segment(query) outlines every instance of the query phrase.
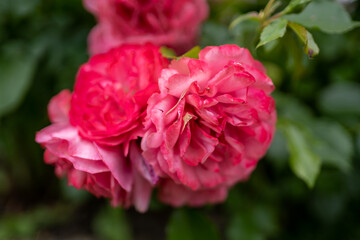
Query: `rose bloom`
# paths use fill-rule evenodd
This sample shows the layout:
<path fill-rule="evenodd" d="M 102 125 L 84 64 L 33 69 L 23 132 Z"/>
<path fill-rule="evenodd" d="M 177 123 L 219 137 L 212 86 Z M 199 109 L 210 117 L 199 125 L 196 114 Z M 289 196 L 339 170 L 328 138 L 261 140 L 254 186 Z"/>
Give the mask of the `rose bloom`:
<path fill-rule="evenodd" d="M 35 140 L 46 149 L 44 154 L 45 162 L 55 166 L 55 171 L 58 176 L 66 176 L 70 185 L 79 188 L 84 188 L 95 195 L 110 198 L 113 206 L 120 205 L 126 207 L 134 205 L 138 211 L 145 211 L 148 206 L 152 189 L 158 178 L 151 167 L 144 159 L 137 139 L 144 134 L 142 124 L 148 98 L 153 92 L 159 90 L 156 83 L 162 68 L 168 64 L 167 60 L 160 55 L 159 48 L 150 44 L 144 46 L 136 45 L 127 45 L 116 48 L 107 53 L 94 56 L 79 69 L 73 95 L 68 90 L 64 90 L 50 101 L 48 108 L 49 117 L 52 124 L 38 132 Z"/>
<path fill-rule="evenodd" d="M 205 0 L 132 0 L 128 1 L 122 0 L 84 0 L 85 7 L 96 16 L 98 23 L 91 32 L 88 40 L 90 53 L 93 54 L 104 52 L 115 46 L 126 43 L 136 43 L 140 44 L 148 42 L 161 46 L 164 45 L 175 49 L 178 54 L 184 53 L 196 44 L 200 25 L 208 15 L 208 6 Z"/>
<path fill-rule="evenodd" d="M 226 197 L 228 188 L 238 181 L 246 180 L 255 168 L 259 159 L 263 157 L 271 142 L 275 128 L 276 116 L 274 101 L 270 94 L 274 88 L 272 81 L 265 74 L 265 70 L 261 63 L 253 59 L 248 50 L 234 45 L 225 45 L 218 47 L 207 47 L 200 52 L 199 59 L 183 58 L 173 61 L 168 68 L 163 70 L 159 82 L 160 93 L 156 93 L 149 99 L 146 120 L 146 132 L 142 140 L 141 146 L 144 151 L 143 155 L 161 178 L 159 194 L 160 199 L 175 206 L 186 204 L 195 206 L 223 201 Z"/>
<path fill-rule="evenodd" d="M 148 99 L 154 91 L 158 91 L 158 87 L 157 83 L 162 69 L 168 65 L 168 60 L 162 57 L 159 51 L 159 47 L 150 44 L 144 45 L 125 45 L 115 48 L 104 54 L 95 55 L 85 64 L 79 70 L 71 102 L 70 117 L 70 121 L 72 125 L 77 127 L 81 136 L 86 139 L 94 141 L 101 144 L 112 146 L 118 145 L 124 143 L 124 149 L 127 153 L 129 141 L 142 135 L 143 128 L 142 121 L 142 117 L 145 113 L 146 105 Z"/>

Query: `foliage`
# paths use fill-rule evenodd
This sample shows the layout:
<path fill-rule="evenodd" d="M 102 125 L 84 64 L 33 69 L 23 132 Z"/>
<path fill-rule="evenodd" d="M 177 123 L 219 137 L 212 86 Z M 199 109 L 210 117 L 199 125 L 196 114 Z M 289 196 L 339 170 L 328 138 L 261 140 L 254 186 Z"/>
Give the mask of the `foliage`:
<path fill-rule="evenodd" d="M 200 40 L 201 47 L 231 43 L 246 47 L 265 65 L 276 86 L 275 97 L 278 114 L 278 130 L 268 154 L 259 163 L 249 181 L 235 185 L 224 204 L 193 209 L 188 208 L 172 209 L 153 200 L 150 211 L 142 215 L 130 210 L 110 209 L 107 202 L 71 188 L 54 176 L 53 168 L 44 164 L 42 158 L 43 151 L 34 141 L 35 132 L 48 124 L 46 106 L 50 98 L 62 89 L 72 87 L 78 67 L 87 60 L 86 42 L 87 34 L 95 24 L 93 17 L 83 9 L 81 0 L 65 0 L 5 0 L 0 2 L 0 210 L 0 239 L 56 238 L 59 234 L 65 238 L 84 235 L 92 239 L 139 239 L 146 234 L 148 239 L 198 238 L 239 240 L 247 239 L 359 239 L 360 163 L 360 84 L 357 78 L 360 73 L 360 32 L 358 28 L 360 19 L 360 3 L 354 2 L 346 8 L 338 1 L 315 0 L 269 1 L 244 1 L 226 0 L 210 2 L 211 12 L 209 20 L 204 24 Z M 200 49 L 194 48 L 187 56 L 196 57 Z M 176 57 L 174 53 L 165 49 L 163 53 L 172 58 Z"/>

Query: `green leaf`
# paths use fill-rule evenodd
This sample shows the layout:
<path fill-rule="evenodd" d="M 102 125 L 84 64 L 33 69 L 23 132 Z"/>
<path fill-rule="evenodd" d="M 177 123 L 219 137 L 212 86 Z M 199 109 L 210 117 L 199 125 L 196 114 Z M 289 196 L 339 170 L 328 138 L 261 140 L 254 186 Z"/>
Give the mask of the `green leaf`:
<path fill-rule="evenodd" d="M 234 188 L 229 194 L 227 201 L 225 206 L 229 216 L 229 219 L 225 229 L 226 239 L 231 240 L 254 240 L 271 239 L 275 236 L 279 229 L 278 217 L 276 207 L 272 201 L 270 205 L 262 200 L 265 198 L 261 198 L 256 201 L 251 197 L 243 195 L 243 191 L 236 191 L 240 189 Z"/>
<path fill-rule="evenodd" d="M 182 208 L 183 209 L 176 209 L 173 213 L 167 227 L 167 240 L 184 240 L 182 239 L 191 240 L 197 240 L 201 239 L 212 240 L 218 240 L 220 239 L 218 230 L 212 221 L 199 211 Z"/>
<path fill-rule="evenodd" d="M 356 148 L 359 155 L 360 153 L 360 128 L 357 133 L 356 140 Z"/>
<path fill-rule="evenodd" d="M 197 59 L 199 58 L 199 53 L 201 50 L 202 49 L 198 46 L 196 46 L 194 47 L 184 54 L 177 58 L 179 59 L 183 57 L 187 57 Z"/>
<path fill-rule="evenodd" d="M 227 44 L 233 44 L 235 43 L 227 25 L 221 24 L 221 23 L 209 20 L 205 22 L 202 26 L 202 32 L 200 42 L 201 47 L 212 46 Z M 240 24 L 235 27 L 236 28 L 239 26 L 244 24 Z"/>
<path fill-rule="evenodd" d="M 286 8 L 279 13 L 282 16 L 286 14 L 290 13 L 302 8 L 307 4 L 313 0 L 291 0 L 291 1 Z"/>
<path fill-rule="evenodd" d="M 273 21 L 267 26 L 265 27 L 261 33 L 260 37 L 260 41 L 258 45 L 257 44 L 257 48 L 267 43 L 279 38 L 283 37 L 286 31 L 287 24 L 287 20 L 282 18 L 278 18 Z"/>
<path fill-rule="evenodd" d="M 99 239 L 108 240 L 119 240 L 117 239 L 126 240 L 132 240 L 130 229 L 124 213 L 121 208 L 115 208 L 107 207 L 102 209 L 95 218 L 93 224 L 93 228 L 95 233 Z"/>
<path fill-rule="evenodd" d="M 275 100 L 276 106 L 278 113 L 279 117 L 284 118 L 287 120 L 291 120 L 291 122 L 300 122 L 305 125 L 312 122 L 312 111 L 298 99 L 294 97 L 291 95 L 284 94 L 279 91 L 275 92 L 274 92 L 273 96 Z"/>
<path fill-rule="evenodd" d="M 289 155 L 288 151 L 286 147 L 286 140 L 284 136 L 281 131 L 276 131 L 275 135 L 274 136 L 270 147 L 266 155 L 276 167 L 283 167 L 287 166 L 289 157 Z"/>
<path fill-rule="evenodd" d="M 343 116 L 344 115 L 355 115 L 360 116 L 360 84 L 356 83 L 349 83 L 345 82 L 343 83 L 339 83 L 333 84 L 324 89 L 320 94 L 319 102 L 319 106 L 322 111 L 329 114 L 339 115 Z"/>
<path fill-rule="evenodd" d="M 350 30 L 356 27 L 360 26 L 360 22 L 356 22 L 352 21 L 349 15 L 342 5 L 335 1 L 314 1 L 309 4 L 301 13 L 297 14 L 290 14 L 283 17 L 290 21 L 295 22 L 309 28 L 319 29 L 320 30 L 327 33 L 342 33 Z"/>
<path fill-rule="evenodd" d="M 304 27 L 300 25 L 289 21 L 288 24 L 290 28 L 294 31 L 305 46 L 305 53 L 309 55 L 309 57 L 312 57 L 318 55 L 319 51 L 319 49 L 312 36 L 310 32 L 307 31 Z"/>
<path fill-rule="evenodd" d="M 19 48 L 14 51 L 10 54 L 1 54 L 0 57 L 0 117 L 17 107 L 23 98 L 31 84 L 31 82 L 35 69 L 37 62 L 38 54 L 31 54 L 22 52 Z"/>
<path fill-rule="evenodd" d="M 311 58 L 319 54 L 319 50 L 320 51 L 316 43 L 313 38 L 312 34 L 311 33 L 307 31 L 307 41 L 305 47 L 305 51 L 309 56 Z"/>
<path fill-rule="evenodd" d="M 244 14 L 239 16 L 230 23 L 229 28 L 231 30 L 239 24 L 244 21 L 252 19 L 250 20 L 259 20 L 259 18 L 258 13 L 254 12 L 250 12 L 246 14 Z"/>
<path fill-rule="evenodd" d="M 315 121 L 315 123 L 311 127 L 314 135 L 319 141 L 312 145 L 316 152 L 322 159 L 324 163 L 327 163 L 337 167 L 344 172 L 350 171 L 351 167 L 351 162 L 354 149 L 351 137 L 344 127 L 336 122 L 332 121 L 324 120 Z"/>
<path fill-rule="evenodd" d="M 249 49 L 249 51 L 253 54 L 255 54 L 255 48 L 258 41 L 259 36 L 260 22 L 258 21 L 248 20 L 250 21 L 245 21 L 240 24 L 239 24 L 230 32 L 233 34 L 234 38 L 233 42 L 228 42 L 226 43 L 234 44 L 234 43 L 242 47 Z M 220 45 L 222 44 L 221 42 Z"/>
<path fill-rule="evenodd" d="M 236 213 L 230 220 L 226 230 L 227 238 L 229 240 L 260 240 L 267 239 L 276 232 L 278 227 L 277 222 L 276 215 L 271 207 L 261 205 L 257 206 L 251 206 L 247 205 L 247 209 L 240 213 Z"/>
<path fill-rule="evenodd" d="M 161 53 L 163 57 L 171 59 L 176 59 L 177 57 L 175 51 L 173 49 L 163 46 L 160 49 L 160 53 Z"/>
<path fill-rule="evenodd" d="M 10 7 L 12 13 L 17 17 L 23 17 L 31 14 L 36 8 L 39 4 L 40 1 L 38 0 L 33 0 L 29 1 L 25 0 L 7 0 Z"/>
<path fill-rule="evenodd" d="M 282 127 L 284 134 L 287 139 L 287 143 L 290 154 L 290 165 L 294 173 L 308 185 L 308 187 L 312 188 L 318 175 L 320 171 L 321 163 L 321 159 L 316 153 L 312 151 L 311 147 L 305 133 L 304 129 L 301 129 L 297 126 L 287 121 Z"/>

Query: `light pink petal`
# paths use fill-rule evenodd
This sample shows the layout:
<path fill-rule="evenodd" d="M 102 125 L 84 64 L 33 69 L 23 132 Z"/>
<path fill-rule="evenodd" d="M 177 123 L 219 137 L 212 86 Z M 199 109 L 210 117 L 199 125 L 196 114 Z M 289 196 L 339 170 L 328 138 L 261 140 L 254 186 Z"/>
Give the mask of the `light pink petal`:
<path fill-rule="evenodd" d="M 158 176 L 155 174 L 154 170 L 151 165 L 147 162 L 145 160 L 140 149 L 140 148 L 135 141 L 132 141 L 130 148 L 130 159 L 135 168 L 137 172 L 139 172 L 141 176 L 154 186 L 158 180 Z"/>
<path fill-rule="evenodd" d="M 79 138 L 72 140 L 69 141 L 69 148 L 68 150 L 70 155 L 74 157 L 79 158 L 91 160 L 100 160 L 103 158 L 102 157 L 99 153 L 96 147 L 92 142 L 85 140 L 84 140 L 79 137 Z"/>
<path fill-rule="evenodd" d="M 242 73 L 235 73 L 232 75 L 223 78 L 219 81 L 216 81 L 212 87 L 215 88 L 217 93 L 222 94 L 231 92 L 236 91 L 249 86 L 255 82 L 255 79 L 249 74 L 245 72 L 240 72 Z"/>
<path fill-rule="evenodd" d="M 80 171 L 92 174 L 100 173 L 101 172 L 105 172 L 109 171 L 109 168 L 101 161 L 96 161 L 85 159 L 68 157 L 67 159 L 71 162 L 72 162 L 74 168 Z"/>
<path fill-rule="evenodd" d="M 51 99 L 48 105 L 48 113 L 50 121 L 54 123 L 65 122 L 67 122 L 69 117 L 68 116 L 70 107 L 71 93 L 70 91 L 66 89 L 67 90 L 63 90 L 58 94 Z"/>
<path fill-rule="evenodd" d="M 135 178 L 134 182 L 133 193 L 132 191 L 133 197 L 132 201 L 135 207 L 138 211 L 143 213 L 144 212 L 148 209 L 149 204 L 152 191 L 152 187 L 150 183 L 137 173 L 134 173 L 134 178 Z"/>
<path fill-rule="evenodd" d="M 229 61 L 234 61 L 252 66 L 256 68 L 260 71 L 265 73 L 265 69 L 260 62 L 254 60 L 250 53 L 247 49 L 238 47 L 237 45 L 222 45 L 224 46 L 214 47 L 210 46 L 203 49 L 199 54 L 199 59 L 205 61 L 209 64 L 211 69 L 215 72 L 219 71 L 226 65 L 227 65 Z"/>
<path fill-rule="evenodd" d="M 96 145 L 96 146 L 98 150 L 101 155 L 104 162 L 108 167 L 114 177 L 121 186 L 124 189 L 129 192 L 131 189 L 133 182 L 131 166 L 127 163 L 120 149 L 117 149 L 113 147 L 108 147 Z"/>
<path fill-rule="evenodd" d="M 181 121 L 180 119 L 176 121 L 170 126 L 169 126 L 165 133 L 165 143 L 168 148 L 173 148 L 175 145 L 179 137 L 181 128 L 182 126 Z"/>

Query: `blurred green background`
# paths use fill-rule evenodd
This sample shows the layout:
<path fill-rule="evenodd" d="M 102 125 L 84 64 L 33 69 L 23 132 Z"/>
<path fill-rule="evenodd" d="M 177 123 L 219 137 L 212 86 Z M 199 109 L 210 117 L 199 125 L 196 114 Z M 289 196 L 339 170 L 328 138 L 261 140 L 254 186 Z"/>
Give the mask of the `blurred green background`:
<path fill-rule="evenodd" d="M 200 46 L 234 43 L 250 49 L 256 58 L 264 63 L 276 86 L 274 94 L 278 112 L 278 130 L 268 154 L 260 162 L 248 182 L 238 184 L 232 189 L 226 202 L 218 205 L 199 208 L 184 208 L 176 209 L 160 204 L 154 196 L 148 213 L 140 214 L 133 210 L 111 209 L 107 201 L 67 186 L 67 181 L 55 178 L 53 166 L 44 165 L 41 147 L 34 142 L 35 132 L 49 124 L 46 107 L 51 97 L 65 88 L 72 89 L 76 72 L 79 66 L 87 61 L 86 42 L 87 35 L 95 23 L 94 17 L 84 10 L 80 0 L 0 0 L 0 239 L 121 239 L 125 240 L 194 239 L 260 240 L 265 239 L 360 239 L 360 80 L 360 30 L 344 31 L 339 34 L 330 34 L 317 26 L 310 30 L 320 49 L 320 54 L 312 59 L 305 55 L 302 44 L 290 30 L 281 38 L 255 50 L 260 34 L 257 21 L 245 21 L 229 30 L 228 25 L 240 14 L 263 9 L 268 1 L 242 0 L 215 0 L 210 2 L 211 10 L 210 19 L 203 25 Z M 353 20 L 360 20 L 360 3 L 349 0 L 341 3 L 331 2 L 346 10 Z M 329 9 L 323 8 L 324 16 L 333 16 Z M 283 0 L 280 10 L 289 2 Z M 340 22 L 345 19 L 334 19 Z"/>

